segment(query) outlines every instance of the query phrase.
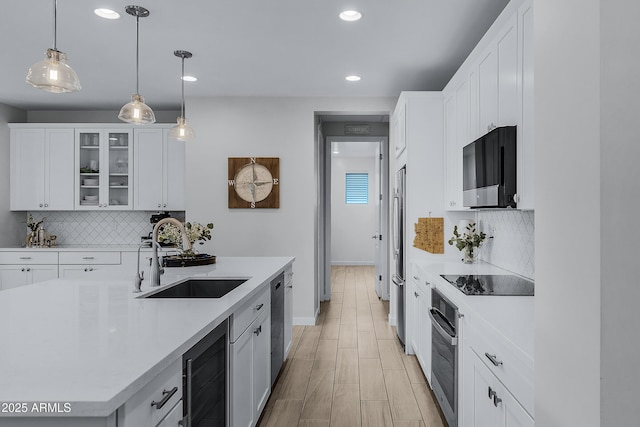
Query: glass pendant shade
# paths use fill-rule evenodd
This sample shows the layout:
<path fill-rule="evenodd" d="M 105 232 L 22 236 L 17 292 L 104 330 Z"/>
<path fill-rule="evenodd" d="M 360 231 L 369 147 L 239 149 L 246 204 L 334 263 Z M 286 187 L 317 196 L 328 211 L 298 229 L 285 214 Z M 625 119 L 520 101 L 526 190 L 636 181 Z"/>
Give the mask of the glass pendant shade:
<path fill-rule="evenodd" d="M 182 117 L 177 117 L 177 125 L 170 129 L 169 133 L 169 137 L 182 141 L 194 140 L 195 136 L 195 133 L 192 127 L 187 124 L 186 118 Z"/>
<path fill-rule="evenodd" d="M 154 113 L 150 107 L 144 103 L 144 97 L 138 94 L 133 94 L 130 102 L 124 105 L 121 109 L 118 118 L 124 122 L 136 124 L 151 124 L 156 121 Z"/>

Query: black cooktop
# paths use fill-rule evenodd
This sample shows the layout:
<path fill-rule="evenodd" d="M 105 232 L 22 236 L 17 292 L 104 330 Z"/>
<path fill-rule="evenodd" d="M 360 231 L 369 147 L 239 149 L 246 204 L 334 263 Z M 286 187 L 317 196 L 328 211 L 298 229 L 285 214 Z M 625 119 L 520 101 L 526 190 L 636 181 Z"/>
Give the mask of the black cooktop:
<path fill-rule="evenodd" d="M 440 275 L 445 279 L 466 295 L 516 296 L 534 296 L 534 282 L 530 280 L 514 275 Z"/>

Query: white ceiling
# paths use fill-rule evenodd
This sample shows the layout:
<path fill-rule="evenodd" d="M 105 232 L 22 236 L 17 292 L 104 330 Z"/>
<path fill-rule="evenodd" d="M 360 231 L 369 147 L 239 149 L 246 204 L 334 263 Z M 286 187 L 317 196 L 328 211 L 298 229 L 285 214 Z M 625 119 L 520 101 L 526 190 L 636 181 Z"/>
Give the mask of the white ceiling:
<path fill-rule="evenodd" d="M 135 89 L 135 18 L 123 12 L 126 5 L 136 4 L 150 9 L 150 16 L 140 20 L 140 92 L 153 109 L 173 109 L 180 105 L 180 60 L 173 55 L 175 49 L 191 50 L 194 58 L 186 60 L 186 73 L 198 76 L 198 82 L 186 84 L 186 96 L 372 96 L 397 97 L 402 90 L 441 90 L 509 0 L 146 0 L 134 3 L 130 0 L 58 0 L 58 49 L 68 54 L 69 62 L 79 75 L 83 90 L 77 93 L 52 94 L 35 89 L 25 83 L 26 72 L 32 64 L 42 59 L 47 48 L 53 45 L 53 0 L 11 0 L 0 4 L 0 40 L 4 40 L 5 50 L 0 67 L 0 102 L 29 110 L 58 109 L 115 109 L 127 102 Z M 364 15 L 361 21 L 352 23 L 341 22 L 336 15 L 344 9 L 359 9 Z M 97 17 L 92 11 L 99 7 L 108 7 L 121 13 L 120 20 L 110 21 Z M 345 82 L 344 76 L 358 73 L 363 79 L 356 83 Z"/>

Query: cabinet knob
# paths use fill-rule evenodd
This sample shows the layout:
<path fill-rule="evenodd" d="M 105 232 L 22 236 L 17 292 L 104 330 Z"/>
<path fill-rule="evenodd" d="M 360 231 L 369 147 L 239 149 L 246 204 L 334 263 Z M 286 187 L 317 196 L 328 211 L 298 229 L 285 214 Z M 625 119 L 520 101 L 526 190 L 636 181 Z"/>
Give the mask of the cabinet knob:
<path fill-rule="evenodd" d="M 48 207 L 48 204 L 46 203 L 45 202 L 44 207 Z"/>
<path fill-rule="evenodd" d="M 255 307 L 256 311 L 262 310 L 260 309 L 265 305 L 261 303 L 262 304 L 260 304 Z"/>
<path fill-rule="evenodd" d="M 161 206 L 161 204 L 158 204 L 158 208 L 162 207 Z"/>
<path fill-rule="evenodd" d="M 25 270 L 28 272 L 32 271 L 31 270 L 29 267 Z"/>
<path fill-rule="evenodd" d="M 166 202 L 164 205 L 163 203 L 163 207 L 167 207 L 167 206 Z"/>
<path fill-rule="evenodd" d="M 413 275 L 413 279 L 417 280 L 415 281 L 420 281 L 420 278 L 417 276 Z"/>
<path fill-rule="evenodd" d="M 39 207 L 43 207 L 43 206 L 42 202 L 40 205 L 39 203 Z"/>
<path fill-rule="evenodd" d="M 416 292 L 414 292 L 414 295 L 417 299 L 419 296 L 420 295 Z"/>
<path fill-rule="evenodd" d="M 25 268 L 22 268 L 21 271 L 24 272 L 25 272 Z"/>
<path fill-rule="evenodd" d="M 258 337 L 260 335 L 261 331 L 261 324 L 259 327 L 254 330 L 254 335 L 255 333 Z"/>

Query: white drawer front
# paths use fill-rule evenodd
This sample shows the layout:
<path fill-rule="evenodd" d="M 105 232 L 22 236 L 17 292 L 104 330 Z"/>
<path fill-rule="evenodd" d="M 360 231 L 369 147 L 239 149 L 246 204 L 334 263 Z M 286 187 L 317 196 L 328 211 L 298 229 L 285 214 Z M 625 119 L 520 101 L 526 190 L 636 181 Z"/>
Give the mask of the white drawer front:
<path fill-rule="evenodd" d="M 231 342 L 235 342 L 251 323 L 264 311 L 268 310 L 270 307 L 270 288 L 267 284 L 261 292 L 246 303 L 231 316 L 230 339 Z"/>
<path fill-rule="evenodd" d="M 15 252 L 0 252 L 0 264 L 58 264 L 58 252 L 56 251 L 49 252 L 37 251 L 19 251 Z"/>
<path fill-rule="evenodd" d="M 175 406 L 182 399 L 182 360 L 179 359 L 174 362 L 164 371 L 154 378 L 144 387 L 127 401 L 124 406 L 124 427 L 156 426 L 164 417 L 168 415 Z"/>
<path fill-rule="evenodd" d="M 475 317 L 466 331 L 466 341 L 485 364 L 508 389 L 526 410 L 532 415 L 534 410 L 534 367 L 533 360 L 502 336 L 499 332 L 482 320 Z"/>
<path fill-rule="evenodd" d="M 81 252 L 61 252 L 59 256 L 59 264 L 89 264 L 93 265 L 106 264 L 121 264 L 121 259 L 120 252 L 85 251 Z"/>

